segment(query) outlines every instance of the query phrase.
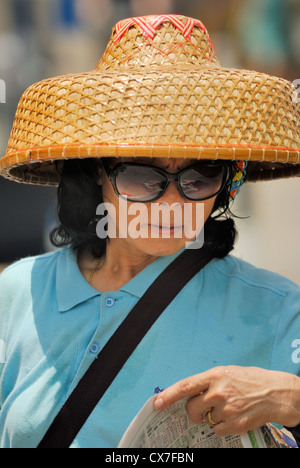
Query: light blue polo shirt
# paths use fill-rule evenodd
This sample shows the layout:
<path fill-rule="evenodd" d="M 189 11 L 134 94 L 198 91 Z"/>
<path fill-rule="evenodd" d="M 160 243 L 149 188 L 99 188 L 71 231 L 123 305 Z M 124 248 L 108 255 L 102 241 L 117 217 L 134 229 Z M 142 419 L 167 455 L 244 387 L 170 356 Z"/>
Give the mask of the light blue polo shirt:
<path fill-rule="evenodd" d="M 135 415 L 151 395 L 183 378 L 220 365 L 254 366 L 300 374 L 300 353 L 297 348 L 300 337 L 300 287 L 277 275 L 256 268 L 228 254 L 225 259 L 214 259 L 190 281 L 159 318 L 127 362 L 72 444 L 74 448 L 116 447 L 123 433 Z M 100 294 L 87 283 L 78 269 L 75 253 L 68 247 L 56 252 L 33 258 L 24 259 L 8 268 L 0 277 L 0 447 L 33 448 L 37 446 L 66 399 L 112 334 L 154 280 L 176 256 L 158 258 L 118 291 Z"/>

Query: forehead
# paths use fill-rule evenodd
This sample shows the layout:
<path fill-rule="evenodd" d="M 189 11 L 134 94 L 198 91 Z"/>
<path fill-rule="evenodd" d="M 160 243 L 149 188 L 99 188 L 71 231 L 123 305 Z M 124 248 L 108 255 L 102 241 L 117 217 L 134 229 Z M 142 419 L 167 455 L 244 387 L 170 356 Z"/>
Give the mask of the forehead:
<path fill-rule="evenodd" d="M 182 169 L 198 162 L 198 159 L 176 158 L 163 158 L 157 157 L 153 158 L 149 157 L 135 157 L 127 158 L 118 158 L 118 162 L 131 162 L 142 163 L 156 166 L 161 167 L 167 169 Z"/>

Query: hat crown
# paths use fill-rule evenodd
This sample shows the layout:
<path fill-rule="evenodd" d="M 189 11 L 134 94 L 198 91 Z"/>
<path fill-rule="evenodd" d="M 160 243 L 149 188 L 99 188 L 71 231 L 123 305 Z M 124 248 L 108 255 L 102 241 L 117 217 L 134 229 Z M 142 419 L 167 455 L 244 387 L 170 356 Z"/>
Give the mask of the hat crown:
<path fill-rule="evenodd" d="M 118 22 L 114 28 L 109 42 L 104 54 L 95 70 L 123 67 L 130 68 L 180 64 L 181 65 L 195 64 L 204 66 L 219 62 L 208 33 L 204 25 L 198 20 L 180 15 L 151 15 L 126 19 Z"/>

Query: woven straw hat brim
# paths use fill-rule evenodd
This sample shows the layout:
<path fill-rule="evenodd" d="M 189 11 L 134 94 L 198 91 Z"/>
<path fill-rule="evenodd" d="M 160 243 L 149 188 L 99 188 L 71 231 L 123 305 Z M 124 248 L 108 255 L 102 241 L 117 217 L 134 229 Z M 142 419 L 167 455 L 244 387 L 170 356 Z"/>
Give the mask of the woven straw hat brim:
<path fill-rule="evenodd" d="M 300 105 L 293 99 L 294 89 L 291 83 L 283 79 L 248 70 L 223 68 L 216 60 L 202 64 L 178 63 L 174 67 L 169 64 L 136 67 L 128 66 L 108 67 L 106 60 L 101 61 L 96 70 L 88 73 L 72 74 L 41 81 L 28 88 L 19 102 L 6 154 L 0 161 L 1 175 L 15 181 L 45 185 L 57 185 L 60 179 L 54 161 L 75 158 L 98 157 L 130 157 L 134 156 L 237 160 L 248 160 L 247 180 L 259 180 L 300 175 Z"/>

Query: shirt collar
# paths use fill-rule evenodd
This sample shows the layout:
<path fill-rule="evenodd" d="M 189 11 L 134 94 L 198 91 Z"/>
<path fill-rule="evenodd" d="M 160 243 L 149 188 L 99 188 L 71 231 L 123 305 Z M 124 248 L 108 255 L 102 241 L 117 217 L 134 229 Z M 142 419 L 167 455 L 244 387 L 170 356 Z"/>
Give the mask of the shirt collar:
<path fill-rule="evenodd" d="M 58 308 L 60 312 L 65 312 L 71 309 L 77 305 L 91 298 L 102 295 L 98 291 L 93 288 L 84 278 L 79 269 L 77 262 L 77 256 L 75 251 L 71 247 L 61 249 L 59 255 L 57 264 L 56 281 L 56 285 Z"/>
<path fill-rule="evenodd" d="M 77 256 L 75 251 L 71 247 L 67 247 L 60 250 L 57 264 L 56 281 L 58 308 L 60 312 L 65 312 L 70 310 L 77 305 L 102 294 L 94 289 L 84 278 L 79 269 L 77 262 Z M 170 256 L 159 257 L 123 286 L 119 290 L 141 298 L 146 291 L 160 274 L 176 257 L 182 253 L 184 249 Z"/>
<path fill-rule="evenodd" d="M 139 274 L 132 278 L 130 281 L 120 288 L 120 291 L 124 291 L 139 298 L 141 298 L 150 286 L 156 279 L 167 267 L 173 260 L 185 250 L 183 249 L 178 252 L 170 256 L 159 257 L 153 262 L 142 270 Z"/>

